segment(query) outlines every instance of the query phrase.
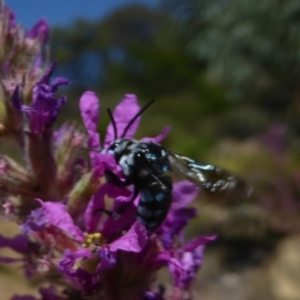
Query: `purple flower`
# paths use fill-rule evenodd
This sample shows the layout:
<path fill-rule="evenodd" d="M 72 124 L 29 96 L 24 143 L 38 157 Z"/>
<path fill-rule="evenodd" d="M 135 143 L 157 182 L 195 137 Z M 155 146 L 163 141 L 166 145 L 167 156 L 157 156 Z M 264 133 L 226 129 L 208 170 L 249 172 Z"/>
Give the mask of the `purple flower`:
<path fill-rule="evenodd" d="M 20 111 L 15 111 L 12 106 L 11 99 L 16 90 L 21 93 L 27 105 L 29 99 L 32 99 L 32 93 L 33 89 L 41 79 L 45 72 L 45 68 L 47 65 L 44 61 L 44 45 L 49 36 L 49 29 L 46 20 L 40 20 L 32 30 L 27 33 L 16 22 L 15 16 L 12 10 L 5 6 L 2 0 L 0 6 L 0 25 L 1 29 L 0 36 L 2 52 L 1 53 L 0 71 L 1 77 L 1 99 L 0 124 L 1 136 L 7 136 L 16 140 L 21 144 L 19 132 L 22 127 L 20 115 Z"/>
<path fill-rule="evenodd" d="M 21 139 L 20 143 L 25 145 L 25 159 L 29 164 L 31 170 L 37 180 L 36 185 L 38 189 L 48 196 L 46 199 L 53 197 L 51 191 L 56 180 L 57 176 L 57 165 L 54 157 L 53 148 L 53 127 L 62 105 L 66 100 L 65 96 L 56 98 L 55 93 L 59 86 L 68 84 L 69 80 L 62 78 L 57 78 L 50 84 L 50 78 L 56 63 L 55 61 L 50 68 L 33 89 L 32 102 L 30 106 L 22 103 L 19 91 L 20 87 L 17 87 L 12 98 L 15 110 L 17 114 L 22 114 L 22 125 L 18 128 Z"/>
<path fill-rule="evenodd" d="M 47 220 L 45 216 L 45 214 L 42 208 L 38 208 L 40 209 L 33 210 L 27 218 L 25 222 L 21 225 L 21 230 L 22 228 L 23 233 L 28 235 L 36 231 L 43 229 L 47 224 Z"/>
<path fill-rule="evenodd" d="M 62 96 L 57 99 L 54 94 L 60 85 L 65 85 L 69 84 L 69 80 L 62 78 L 56 78 L 50 85 L 50 78 L 53 72 L 56 62 L 54 62 L 42 79 L 38 82 L 34 88 L 33 93 L 33 98 L 31 106 L 23 105 L 18 97 L 14 96 L 14 102 L 15 108 L 23 112 L 27 116 L 29 123 L 29 127 L 32 134 L 40 134 L 44 133 L 47 129 L 53 127 L 59 112 L 62 105 L 66 100 L 66 96 Z"/>
<path fill-rule="evenodd" d="M 156 272 L 162 268 L 169 268 L 173 281 L 173 290 L 165 294 L 171 294 L 175 291 L 187 292 L 191 286 L 196 272 L 201 267 L 204 245 L 214 237 L 197 238 L 186 244 L 183 230 L 191 218 L 195 217 L 197 209 L 186 207 L 197 197 L 199 190 L 194 184 L 186 181 L 174 183 L 172 205 L 164 222 L 156 232 L 149 233 L 146 229 L 136 218 L 139 195 L 120 216 L 116 211 L 132 199 L 132 187 L 118 187 L 104 180 L 105 169 L 111 169 L 122 179 L 123 175 L 121 169 L 116 163 L 112 155 L 104 151 L 116 138 L 112 123 L 108 126 L 102 147 L 97 128 L 98 122 L 99 100 L 93 92 L 87 92 L 80 98 L 80 108 L 87 134 L 90 162 L 85 165 L 83 176 L 65 196 L 60 199 L 36 199 L 35 203 L 38 208 L 31 210 L 21 227 L 23 235 L 12 240 L 2 239 L 2 245 L 16 249 L 23 255 L 22 259 L 28 276 L 38 276 L 54 286 L 59 283 L 67 299 L 73 299 L 74 295 L 92 299 L 101 297 L 105 299 L 164 299 L 165 293 L 161 285 L 153 283 Z M 59 80 L 49 85 L 51 71 L 49 71 L 40 82 L 31 107 L 15 102 L 15 107 L 27 115 L 33 135 L 37 134 L 43 137 L 48 129 L 52 127 L 62 102 L 58 102 L 54 97 L 55 90 L 64 80 Z M 126 95 L 124 99 L 113 111 L 113 117 L 117 130 L 117 136 L 121 136 L 128 123 L 140 109 L 136 97 L 132 95 Z M 41 290 L 42 299 L 61 299 L 54 289 Z M 54 134 L 54 145 L 61 148 L 64 142 L 61 136 L 65 131 L 65 127 Z M 140 121 L 138 117 L 124 136 L 132 139 Z M 157 143 L 161 141 L 170 130 L 167 126 L 158 137 L 142 139 Z M 80 202 L 83 198 L 90 201 L 84 205 Z M 3 257 L 0 261 L 9 262 L 9 258 Z"/>
<path fill-rule="evenodd" d="M 27 251 L 28 239 L 26 235 L 21 235 L 23 234 L 19 235 L 18 235 L 13 238 L 6 238 L 0 235 L 0 248 L 3 247 L 8 247 L 15 251 L 19 253 L 23 253 Z"/>
<path fill-rule="evenodd" d="M 104 170 L 108 167 L 113 169 L 116 165 L 112 155 L 99 153 L 101 149 L 100 135 L 97 131 L 97 127 L 99 115 L 99 101 L 96 95 L 92 92 L 89 91 L 84 93 L 80 99 L 80 107 L 81 113 L 88 135 L 88 146 L 90 149 L 90 157 L 94 172 L 96 176 L 101 176 L 104 174 Z"/>
<path fill-rule="evenodd" d="M 32 93 L 32 89 L 44 74 L 44 69 L 46 65 L 44 61 L 44 46 L 49 38 L 49 28 L 46 20 L 42 19 L 28 32 L 24 31 L 23 26 L 19 26 L 16 22 L 15 16 L 12 10 L 5 6 L 2 0 L 0 7 L 0 24 L 2 29 L 0 34 L 2 50 L 0 67 L 2 87 L 4 88 L 5 94 L 1 101 L 8 101 L 16 87 L 22 85 L 25 99 L 29 99 Z M 9 106 L 5 108 L 9 111 Z"/>
<path fill-rule="evenodd" d="M 188 181 L 184 181 L 173 184 L 173 195 L 172 204 L 168 214 L 165 220 L 160 229 L 161 237 L 163 243 L 166 248 L 171 248 L 175 236 L 180 234 L 184 227 L 187 225 L 188 221 L 196 216 L 196 208 L 187 207 L 198 195 L 199 189 L 196 185 Z"/>
<path fill-rule="evenodd" d="M 75 267 L 75 264 L 79 261 L 77 260 L 91 259 L 94 257 L 93 253 L 87 249 L 81 249 L 73 253 L 71 250 L 66 250 L 63 257 L 60 261 L 58 265 L 58 269 L 63 276 L 67 279 L 78 289 L 87 292 L 96 288 L 93 282 L 95 278 L 89 271 L 79 267 Z"/>
<path fill-rule="evenodd" d="M 117 263 L 117 253 L 120 251 L 131 253 L 140 253 L 147 243 L 148 239 L 146 229 L 138 222 L 134 223 L 127 233 L 114 239 L 109 243 L 103 243 L 99 249 L 91 244 L 93 249 L 88 248 L 81 248 L 83 241 L 83 232 L 79 228 L 72 220 L 66 210 L 66 206 L 60 203 L 44 202 L 40 201 L 42 207 L 32 212 L 22 227 L 23 231 L 29 236 L 39 240 L 39 244 L 47 247 L 43 250 L 44 258 L 43 262 L 39 257 L 34 257 L 34 253 L 31 253 L 31 261 L 34 263 L 29 268 L 39 267 L 41 272 L 41 265 L 46 263 L 48 267 L 47 272 L 55 272 L 55 270 L 51 270 L 52 260 L 61 253 L 62 258 L 58 265 L 58 269 L 65 278 L 71 282 L 77 289 L 87 292 L 90 290 L 95 290 L 97 286 L 102 284 L 97 278 L 102 271 L 105 273 L 107 268 L 120 267 Z M 79 267 L 73 268 L 79 262 Z M 26 253 L 27 258 L 30 254 Z M 92 264 L 95 266 L 91 269 Z"/>
<path fill-rule="evenodd" d="M 179 267 L 171 262 L 169 265 L 169 268 L 174 281 L 174 285 L 182 290 L 188 290 L 192 282 L 195 277 L 198 270 L 201 267 L 203 259 L 203 255 L 204 247 L 207 243 L 216 239 L 216 236 L 210 236 L 208 237 L 201 237 L 197 238 L 190 242 L 181 249 L 177 250 L 174 255 L 180 263 L 180 267 Z"/>
<path fill-rule="evenodd" d="M 61 203 L 51 202 L 44 202 L 38 199 L 36 200 L 41 204 L 41 208 L 33 210 L 21 227 L 24 233 L 29 235 L 41 232 L 48 232 L 53 235 L 53 238 L 55 238 L 55 234 L 59 232 L 63 235 L 67 236 L 74 242 L 82 243 L 84 239 L 84 234 L 74 222 L 67 211 L 66 205 Z M 56 233 L 52 233 L 54 227 L 55 229 Z M 54 247 L 60 246 L 58 242 Z M 67 240 L 61 241 L 63 243 L 69 241 Z"/>
<path fill-rule="evenodd" d="M 43 219 L 48 223 L 66 233 L 73 239 L 79 242 L 83 242 L 83 238 L 84 238 L 83 234 L 79 228 L 74 224 L 74 222 L 67 211 L 66 205 L 62 204 L 63 203 L 44 202 L 40 200 L 37 201 L 39 201 L 41 205 L 41 210 L 42 208 L 44 216 Z"/>
<path fill-rule="evenodd" d="M 15 28 L 16 26 L 16 20 L 14 12 L 8 7 L 6 7 L 5 10 L 7 13 L 9 17 L 8 20 L 9 18 L 9 24 L 8 28 L 11 30 Z"/>
<path fill-rule="evenodd" d="M 143 249 L 147 242 L 148 238 L 147 233 L 145 227 L 141 225 L 137 220 L 130 229 L 122 237 L 115 241 L 110 244 L 110 249 L 112 252 L 116 252 L 117 250 L 121 250 L 133 252 L 139 252 Z"/>
<path fill-rule="evenodd" d="M 28 250 L 29 243 L 28 238 L 26 235 L 18 235 L 12 238 L 7 238 L 1 235 L 0 236 L 0 248 L 4 248 L 6 247 L 10 248 L 18 253 L 22 254 L 27 252 Z M 0 256 L 0 261 L 3 263 L 11 263 L 23 260 L 21 259 L 12 258 L 8 257 Z"/>
<path fill-rule="evenodd" d="M 47 20 L 43 19 L 42 19 L 38 21 L 31 30 L 27 33 L 27 37 L 34 39 L 38 38 L 41 39 L 42 43 L 44 44 L 48 41 L 50 33 L 49 28 L 49 26 Z"/>

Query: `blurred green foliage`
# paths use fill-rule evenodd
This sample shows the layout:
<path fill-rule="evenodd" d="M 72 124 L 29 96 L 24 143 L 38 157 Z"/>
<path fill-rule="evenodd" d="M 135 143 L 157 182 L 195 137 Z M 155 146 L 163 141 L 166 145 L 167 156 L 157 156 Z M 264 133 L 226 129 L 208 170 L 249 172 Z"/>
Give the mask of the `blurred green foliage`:
<path fill-rule="evenodd" d="M 204 75 L 205 70 L 203 64 L 188 52 L 188 41 L 184 33 L 184 26 L 171 15 L 161 11 L 134 5 L 117 11 L 103 20 L 96 22 L 91 22 L 79 20 L 70 28 L 54 28 L 52 39 L 52 56 L 58 59 L 60 68 L 57 73 L 66 75 L 73 83 L 69 91 L 68 115 L 73 112 L 76 117 L 78 99 L 83 91 L 89 89 L 95 90 L 101 98 L 103 107 L 113 107 L 125 93 L 136 93 L 143 104 L 154 97 L 157 103 L 144 116 L 145 123 L 142 127 L 142 134 L 155 135 L 165 125 L 172 125 L 173 133 L 167 142 L 170 146 L 178 151 L 201 157 L 213 142 L 217 133 L 213 120 L 218 114 L 228 111 L 232 104 L 225 99 L 225 89 L 219 85 L 207 80 Z M 104 124 L 108 120 L 104 112 Z M 196 142 L 195 136 L 199 137 Z"/>
<path fill-rule="evenodd" d="M 271 117 L 271 121 L 278 120 L 290 122 L 299 129 L 298 125 L 299 103 L 300 57 L 300 2 L 296 0 L 281 1 L 267 0 L 262 1 L 256 0 L 230 0 L 218 5 L 210 5 L 199 15 L 191 16 L 193 28 L 190 38 L 190 49 L 200 60 L 206 62 L 207 68 L 207 77 L 226 86 L 226 93 L 232 100 L 247 102 L 259 108 L 267 117 Z"/>
<path fill-rule="evenodd" d="M 80 19 L 70 27 L 54 29 L 52 37 L 52 54 L 60 63 L 59 73 L 66 75 L 74 83 L 68 92 L 71 100 L 66 110 L 78 118 L 77 102 L 80 95 L 84 90 L 91 89 L 97 91 L 105 106 L 113 107 L 124 93 L 136 93 L 143 103 L 155 97 L 157 104 L 144 117 L 156 120 L 142 129 L 143 134 L 153 134 L 167 123 L 173 127 L 177 142 L 170 138 L 167 142 L 176 149 L 199 158 L 203 156 L 216 139 L 227 137 L 243 139 L 264 131 L 275 121 L 285 121 L 292 125 L 296 131 L 300 131 L 298 96 L 298 83 L 300 76 L 300 2 L 292 0 L 284 1 L 233 0 L 229 1 L 173 1 L 163 0 L 160 10 L 134 5 L 120 9 L 102 20 L 95 22 Z M 195 143 L 195 135 L 199 139 Z"/>

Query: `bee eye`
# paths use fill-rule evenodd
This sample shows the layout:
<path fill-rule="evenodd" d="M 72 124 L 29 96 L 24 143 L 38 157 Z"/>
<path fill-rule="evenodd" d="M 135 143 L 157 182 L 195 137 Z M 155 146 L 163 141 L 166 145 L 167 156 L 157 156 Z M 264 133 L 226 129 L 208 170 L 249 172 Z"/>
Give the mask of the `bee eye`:
<path fill-rule="evenodd" d="M 109 150 L 113 150 L 112 151 L 116 149 L 120 144 L 120 142 L 115 142 L 109 146 Z"/>

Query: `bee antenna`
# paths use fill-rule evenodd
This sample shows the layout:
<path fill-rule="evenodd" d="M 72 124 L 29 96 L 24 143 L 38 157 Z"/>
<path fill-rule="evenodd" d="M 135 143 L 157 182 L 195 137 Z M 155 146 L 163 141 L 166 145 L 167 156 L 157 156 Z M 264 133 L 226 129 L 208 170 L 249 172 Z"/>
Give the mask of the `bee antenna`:
<path fill-rule="evenodd" d="M 116 123 L 114 119 L 113 115 L 109 107 L 107 110 L 107 112 L 108 114 L 112 124 L 114 132 L 114 139 L 115 141 L 118 137 L 117 132 L 117 128 Z"/>
<path fill-rule="evenodd" d="M 129 121 L 124 130 L 121 136 L 121 138 L 124 138 L 127 132 L 132 125 L 141 114 L 152 105 L 155 100 L 153 99 L 149 101 L 145 106 L 141 108 L 137 114 Z"/>

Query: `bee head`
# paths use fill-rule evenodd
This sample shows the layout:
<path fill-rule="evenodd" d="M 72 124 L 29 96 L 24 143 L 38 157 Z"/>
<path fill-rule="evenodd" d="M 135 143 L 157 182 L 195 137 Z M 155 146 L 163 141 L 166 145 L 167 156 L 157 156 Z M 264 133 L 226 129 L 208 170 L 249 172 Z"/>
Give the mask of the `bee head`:
<path fill-rule="evenodd" d="M 124 138 L 120 138 L 118 139 L 117 139 L 108 147 L 107 152 L 111 154 L 115 157 L 116 161 L 120 161 L 118 160 L 124 155 L 128 154 L 130 151 L 130 146 L 137 141 L 134 141 L 136 140 Z"/>

